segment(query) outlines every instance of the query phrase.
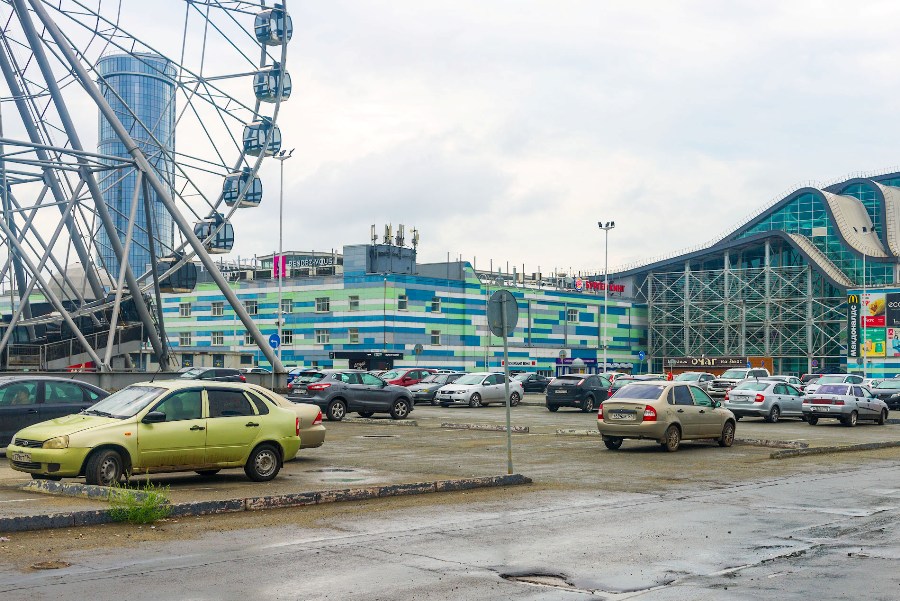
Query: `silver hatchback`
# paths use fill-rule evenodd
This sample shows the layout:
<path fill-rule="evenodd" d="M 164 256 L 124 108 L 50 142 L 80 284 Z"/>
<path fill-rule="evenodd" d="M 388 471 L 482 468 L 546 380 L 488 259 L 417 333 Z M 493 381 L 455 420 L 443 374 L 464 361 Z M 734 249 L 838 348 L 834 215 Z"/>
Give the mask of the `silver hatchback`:
<path fill-rule="evenodd" d="M 781 417 L 794 417 L 803 419 L 803 393 L 795 387 L 780 380 L 755 379 L 742 381 L 725 394 L 723 406 L 732 411 L 737 419 L 744 417 L 762 417 L 766 422 L 773 423 L 778 422 Z"/>

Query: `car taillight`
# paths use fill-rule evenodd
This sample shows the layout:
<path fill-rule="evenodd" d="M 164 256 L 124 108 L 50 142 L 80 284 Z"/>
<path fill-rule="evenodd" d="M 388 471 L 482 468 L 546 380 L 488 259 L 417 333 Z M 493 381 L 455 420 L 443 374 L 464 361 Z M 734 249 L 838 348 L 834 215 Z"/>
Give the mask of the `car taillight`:
<path fill-rule="evenodd" d="M 239 374 L 240 381 L 242 382 L 246 382 L 246 378 L 243 374 Z"/>
<path fill-rule="evenodd" d="M 765 399 L 764 395 L 763 395 L 759 393 L 755 396 L 755 402 L 760 403 L 764 401 Z"/>
<path fill-rule="evenodd" d="M 323 415 L 320 409 L 312 425 L 321 425 L 323 420 Z"/>
<path fill-rule="evenodd" d="M 727 391 L 724 396 L 724 400 L 727 401 L 729 400 L 729 395 Z"/>
<path fill-rule="evenodd" d="M 307 386 L 307 390 L 312 391 L 320 391 L 325 390 L 332 385 L 329 383 L 318 383 L 316 384 L 311 384 Z"/>
<path fill-rule="evenodd" d="M 300 435 L 300 416 L 296 417 L 296 434 L 299 438 Z"/>
<path fill-rule="evenodd" d="M 643 421 L 657 421 L 657 412 L 653 407 L 648 405 L 645 408 L 643 415 Z"/>
<path fill-rule="evenodd" d="M 609 390 L 608 389 L 607 398 L 611 398 L 614 394 L 615 391 L 611 388 Z"/>
<path fill-rule="evenodd" d="M 843 406 L 845 404 L 844 400 L 832 400 L 832 404 L 835 405 L 839 405 Z"/>
<path fill-rule="evenodd" d="M 287 384 L 288 391 L 292 391 L 293 389 L 293 383 L 291 382 Z"/>
<path fill-rule="evenodd" d="M 603 407 L 602 402 L 598 410 L 598 420 L 603 420 Z"/>
<path fill-rule="evenodd" d="M 585 381 L 585 379 L 582 379 L 575 385 L 578 386 L 582 385 Z"/>

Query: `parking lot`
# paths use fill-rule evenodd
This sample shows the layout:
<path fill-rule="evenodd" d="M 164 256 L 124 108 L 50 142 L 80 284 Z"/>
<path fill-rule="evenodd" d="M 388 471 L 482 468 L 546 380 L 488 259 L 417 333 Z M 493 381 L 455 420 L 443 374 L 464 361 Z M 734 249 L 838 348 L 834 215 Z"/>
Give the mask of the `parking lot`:
<path fill-rule="evenodd" d="M 756 443 L 744 445 L 743 440 L 795 443 L 817 447 L 900 440 L 900 425 L 859 424 L 855 429 L 824 421 L 816 426 L 789 419 L 773 424 L 746 417 L 737 424 L 737 444 L 727 449 L 708 442 L 686 442 L 676 454 L 664 453 L 651 441 L 626 441 L 620 451 L 607 451 L 598 436 L 586 435 L 596 431 L 596 414 L 564 409 L 552 414 L 542 407 L 543 395 L 529 394 L 521 405 L 512 409 L 512 426 L 527 427 L 530 432 L 512 434 L 514 471 L 528 475 L 541 487 L 642 493 L 701 481 L 714 488 L 769 475 L 785 475 L 833 465 L 857 464 L 871 457 L 896 457 L 900 450 L 891 449 L 775 460 L 769 456 L 778 449 Z M 505 408 L 501 406 L 445 408 L 419 404 L 408 420 L 394 421 L 386 416 L 367 421 L 325 422 L 328 432 L 324 446 L 301 451 L 296 460 L 287 463 L 278 478 L 268 483 L 251 483 L 240 470 L 227 470 L 208 478 L 185 473 L 150 476 L 152 482 L 169 485 L 172 502 L 197 501 L 280 494 L 293 492 L 502 474 L 507 472 L 506 433 L 501 431 L 450 429 L 449 424 L 505 425 Z M 48 512 L 103 507 L 101 502 L 23 493 L 18 487 L 31 479 L 27 475 L 11 470 L 4 461 L 0 466 L 0 506 L 7 515 L 34 511 L 36 507 L 46 507 Z M 567 436 L 557 431 L 575 431 Z"/>

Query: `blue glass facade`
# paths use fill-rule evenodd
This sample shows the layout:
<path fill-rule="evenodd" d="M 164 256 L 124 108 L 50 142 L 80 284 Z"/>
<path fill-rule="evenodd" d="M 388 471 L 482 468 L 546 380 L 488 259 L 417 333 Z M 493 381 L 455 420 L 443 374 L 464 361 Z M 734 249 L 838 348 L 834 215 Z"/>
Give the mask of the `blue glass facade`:
<path fill-rule="evenodd" d="M 172 157 L 175 141 L 175 67 L 168 59 L 152 54 L 120 55 L 105 56 L 97 63 L 97 70 L 101 78 L 98 82 L 106 100 L 154 168 L 158 177 L 172 189 L 174 182 L 174 163 Z M 101 183 L 102 194 L 111 214 L 120 239 L 124 242 L 137 180 L 135 171 L 119 171 L 107 173 Z M 149 269 L 151 262 L 144 206 L 144 193 L 140 191 L 137 198 L 141 204 L 138 208 L 132 246 L 129 252 L 129 264 L 137 277 Z M 170 254 L 174 243 L 173 220 L 152 189 L 149 196 L 156 256 L 161 257 Z M 130 156 L 108 122 L 100 117 L 98 153 L 126 158 Z M 119 265 L 106 232 L 101 228 L 97 241 L 101 260 L 113 277 L 118 277 Z"/>

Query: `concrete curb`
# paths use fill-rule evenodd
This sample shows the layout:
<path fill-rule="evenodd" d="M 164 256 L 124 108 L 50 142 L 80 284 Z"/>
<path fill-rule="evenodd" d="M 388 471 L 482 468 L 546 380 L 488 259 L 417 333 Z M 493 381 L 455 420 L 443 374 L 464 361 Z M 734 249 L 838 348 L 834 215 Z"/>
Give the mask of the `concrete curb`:
<path fill-rule="evenodd" d="M 385 425 L 417 427 L 418 423 L 414 420 L 395 420 L 391 419 L 387 420 L 384 419 L 360 418 L 344 418 L 341 422 L 353 423 Z M 333 424 L 334 422 L 329 422 Z"/>
<path fill-rule="evenodd" d="M 571 436 L 586 436 L 599 437 L 600 435 L 599 431 L 595 430 L 588 430 L 566 429 L 556 429 L 556 435 Z"/>
<path fill-rule="evenodd" d="M 533 480 L 520 474 L 479 477 L 332 490 L 316 491 L 278 495 L 221 500 L 178 503 L 172 505 L 171 517 L 185 517 L 293 507 L 421 494 L 529 484 Z M 108 509 L 28 516 L 0 517 L 0 532 L 5 533 L 112 523 Z"/>
<path fill-rule="evenodd" d="M 441 423 L 440 427 L 444 429 L 454 429 L 507 432 L 506 426 L 498 425 L 471 424 Z M 530 433 L 530 428 L 527 426 L 511 426 L 511 433 L 527 434 Z"/>
<path fill-rule="evenodd" d="M 804 449 L 809 447 L 808 443 L 792 441 L 786 441 L 763 439 L 734 438 L 734 442 L 737 444 L 775 448 L 788 449 Z"/>
<path fill-rule="evenodd" d="M 900 447 L 900 441 L 883 441 L 885 442 L 864 443 L 851 445 L 815 447 L 777 451 L 770 454 L 770 459 L 780 459 L 803 456 L 872 450 Z"/>
<path fill-rule="evenodd" d="M 138 499 L 142 500 L 148 496 L 146 492 L 135 489 L 118 489 L 103 486 L 45 480 L 32 480 L 20 486 L 21 489 L 30 492 L 60 496 L 74 497 L 105 501 L 109 500 L 111 495 L 122 494 L 116 492 L 117 490 L 126 491 Z"/>

